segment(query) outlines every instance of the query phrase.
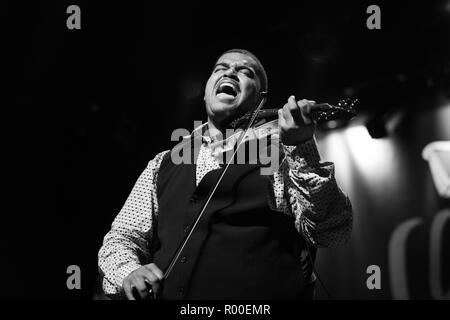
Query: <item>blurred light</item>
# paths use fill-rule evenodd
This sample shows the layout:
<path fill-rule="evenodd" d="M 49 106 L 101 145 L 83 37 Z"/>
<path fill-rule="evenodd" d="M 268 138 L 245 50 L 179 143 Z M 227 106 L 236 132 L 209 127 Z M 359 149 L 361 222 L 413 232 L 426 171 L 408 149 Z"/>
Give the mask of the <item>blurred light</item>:
<path fill-rule="evenodd" d="M 385 123 L 385 126 L 387 130 L 388 134 L 390 134 L 394 132 L 405 117 L 405 111 L 403 110 L 397 110 L 391 115 L 390 116 Z"/>
<path fill-rule="evenodd" d="M 364 185 L 374 194 L 385 194 L 387 189 L 396 192 L 397 186 L 391 182 L 400 179 L 401 170 L 393 142 L 389 139 L 374 139 L 370 137 L 366 127 L 362 125 L 347 128 L 341 131 L 331 132 L 323 136 L 318 143 L 319 151 L 325 161 L 332 161 L 335 165 L 335 169 L 336 178 L 345 191 L 350 191 L 354 189 L 354 181 L 355 175 L 363 177 Z"/>
<path fill-rule="evenodd" d="M 319 123 L 319 128 L 323 130 L 332 130 L 340 128 L 342 128 L 348 125 L 348 120 L 338 119 L 336 120 L 332 120 L 324 122 L 320 124 Z"/>
<path fill-rule="evenodd" d="M 398 81 L 404 83 L 402 82 L 406 82 L 407 78 L 408 78 L 406 74 L 401 73 L 397 75 L 397 79 Z"/>
<path fill-rule="evenodd" d="M 337 128 L 338 124 L 338 122 L 336 120 L 332 120 L 328 122 L 327 123 L 328 128 L 333 129 Z"/>
<path fill-rule="evenodd" d="M 343 132 L 331 132 L 322 138 L 318 146 L 321 154 L 325 160 L 333 162 L 336 168 L 335 172 L 337 180 L 338 180 L 344 189 L 348 190 L 352 187 L 351 170 L 351 164 L 349 156 L 349 152 L 348 147 L 345 140 L 345 136 Z"/>
<path fill-rule="evenodd" d="M 335 166 L 335 171 L 336 179 L 345 191 L 350 193 L 357 192 L 354 188 L 365 188 L 365 192 L 369 192 L 374 197 L 385 195 L 386 192 L 394 194 L 399 191 L 397 182 L 402 179 L 402 162 L 398 160 L 400 156 L 397 152 L 393 140 L 389 139 L 375 139 L 371 138 L 364 124 L 347 128 L 343 130 L 327 133 L 319 139 L 318 147 L 323 160 L 333 162 Z M 355 178 L 361 178 L 362 184 L 355 186 Z"/>
<path fill-rule="evenodd" d="M 450 141 L 436 141 L 431 143 L 430 143 L 423 149 L 422 156 L 424 160 L 428 161 L 430 169 L 433 179 L 435 186 L 440 196 L 446 198 L 450 198 Z"/>
<path fill-rule="evenodd" d="M 356 91 L 353 87 L 348 87 L 344 89 L 344 95 L 347 97 L 351 97 L 355 95 Z"/>
<path fill-rule="evenodd" d="M 450 104 L 447 100 L 442 107 L 438 108 L 438 109 L 435 116 L 435 127 L 434 129 L 437 134 L 437 138 L 445 140 L 450 139 Z"/>
<path fill-rule="evenodd" d="M 349 151 L 354 159 L 356 165 L 360 170 L 360 172 L 371 177 L 370 181 L 379 181 L 386 178 L 390 179 L 392 176 L 392 171 L 395 166 L 395 156 L 393 144 L 389 139 L 384 139 L 380 140 L 372 139 L 368 132 L 366 127 L 362 126 L 349 127 L 345 132 L 346 140 L 349 147 Z"/>
<path fill-rule="evenodd" d="M 95 113 L 99 111 L 100 111 L 100 106 L 98 104 L 94 103 L 91 105 L 91 111 Z"/>

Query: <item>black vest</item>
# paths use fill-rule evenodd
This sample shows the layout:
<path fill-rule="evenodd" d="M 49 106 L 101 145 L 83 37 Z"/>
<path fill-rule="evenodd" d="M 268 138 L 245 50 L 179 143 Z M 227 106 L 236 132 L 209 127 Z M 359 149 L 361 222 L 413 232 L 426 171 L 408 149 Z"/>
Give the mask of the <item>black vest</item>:
<path fill-rule="evenodd" d="M 282 213 L 270 210 L 268 203 L 269 191 L 271 187 L 268 177 L 260 174 L 260 165 L 232 164 L 228 169 L 205 213 L 178 259 L 168 278 L 163 283 L 162 299 L 292 299 L 305 298 L 305 278 L 303 270 L 307 263 L 300 257 L 306 246 L 304 240 L 295 229 L 293 218 Z M 153 262 L 165 271 L 179 244 L 192 224 L 211 188 L 215 183 L 222 170 L 214 170 L 206 174 L 196 188 L 196 164 L 182 164 L 176 165 L 171 161 L 170 152 L 163 158 L 158 174 L 157 187 L 159 210 L 156 226 L 156 245 Z M 199 151 L 197 147 L 193 152 L 195 160 Z"/>

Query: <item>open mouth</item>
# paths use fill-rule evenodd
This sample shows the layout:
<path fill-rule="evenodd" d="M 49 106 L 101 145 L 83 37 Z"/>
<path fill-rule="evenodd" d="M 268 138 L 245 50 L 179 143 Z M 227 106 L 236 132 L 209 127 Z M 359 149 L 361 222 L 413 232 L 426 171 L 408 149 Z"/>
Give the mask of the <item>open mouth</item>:
<path fill-rule="evenodd" d="M 225 95 L 233 97 L 236 97 L 239 91 L 239 87 L 238 84 L 228 80 L 227 80 L 220 83 L 216 91 L 216 95 L 222 94 L 220 95 Z"/>

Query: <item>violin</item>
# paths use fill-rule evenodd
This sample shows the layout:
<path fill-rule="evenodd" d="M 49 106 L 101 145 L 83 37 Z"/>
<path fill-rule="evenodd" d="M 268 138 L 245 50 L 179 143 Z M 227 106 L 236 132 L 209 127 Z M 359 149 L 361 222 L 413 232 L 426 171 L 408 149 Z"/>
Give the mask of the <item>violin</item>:
<path fill-rule="evenodd" d="M 341 99 L 336 106 L 328 103 L 324 103 L 316 104 L 311 107 L 311 117 L 315 122 L 320 123 L 333 120 L 350 120 L 356 116 L 356 109 L 359 104 L 359 99 L 354 99 L 349 98 L 345 99 Z M 255 116 L 255 120 L 261 119 L 274 118 L 278 118 L 278 109 L 261 109 L 256 112 L 256 111 L 249 112 L 243 116 L 233 121 L 230 126 L 234 129 L 238 127 L 243 125 L 246 121 L 250 120 L 252 116 Z"/>
<path fill-rule="evenodd" d="M 233 134 L 210 144 L 209 147 L 214 150 L 212 154 L 219 160 L 223 153 L 232 150 L 238 143 L 241 138 L 241 142 L 247 142 L 253 139 L 261 139 L 271 135 L 278 135 L 278 109 L 259 109 L 248 112 L 243 116 L 233 121 L 229 126 L 234 132 Z M 348 121 L 352 119 L 357 115 L 356 111 L 360 100 L 347 98 L 348 99 L 342 99 L 335 105 L 327 103 L 320 103 L 312 106 L 310 115 L 314 123 L 322 123 L 335 120 L 343 120 Z M 241 132 L 247 132 L 241 137 Z M 247 126 L 249 127 L 246 130 L 242 129 Z"/>

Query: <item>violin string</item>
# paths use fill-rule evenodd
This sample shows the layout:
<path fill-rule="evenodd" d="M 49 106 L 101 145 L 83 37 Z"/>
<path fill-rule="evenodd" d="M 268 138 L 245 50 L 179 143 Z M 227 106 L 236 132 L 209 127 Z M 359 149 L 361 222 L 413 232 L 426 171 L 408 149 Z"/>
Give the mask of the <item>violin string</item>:
<path fill-rule="evenodd" d="M 190 238 L 192 234 L 204 213 L 214 194 L 219 185 L 223 178 L 229 166 L 233 160 L 240 146 L 246 137 L 248 132 L 256 118 L 259 111 L 262 107 L 264 105 L 265 99 L 262 99 L 255 111 L 251 119 L 247 125 L 245 130 L 240 138 L 239 138 L 237 146 L 234 151 L 231 157 L 224 167 L 216 183 L 213 188 L 210 192 L 206 201 L 203 206 L 194 223 L 190 229 L 189 232 L 180 245 L 177 250 L 175 255 L 172 259 L 169 265 L 164 274 L 164 278 L 167 279 L 174 266 L 180 255 Z"/>

